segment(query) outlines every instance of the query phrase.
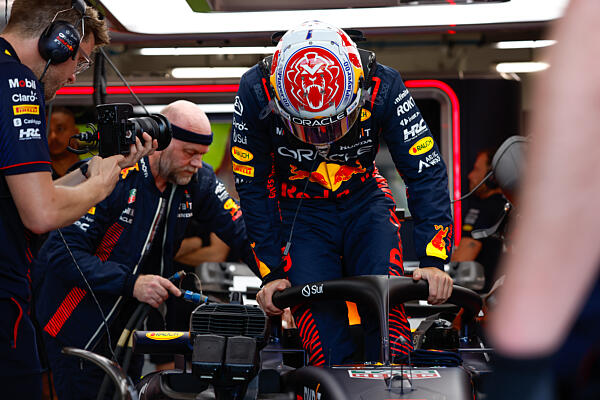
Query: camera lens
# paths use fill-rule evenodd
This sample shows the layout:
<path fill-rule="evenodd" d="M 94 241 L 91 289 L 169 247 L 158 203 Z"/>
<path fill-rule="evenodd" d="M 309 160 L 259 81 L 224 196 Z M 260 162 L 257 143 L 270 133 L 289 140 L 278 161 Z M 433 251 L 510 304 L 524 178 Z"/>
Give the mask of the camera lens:
<path fill-rule="evenodd" d="M 143 132 L 147 132 L 153 139 L 157 139 L 158 143 L 158 151 L 165 149 L 170 143 L 172 136 L 172 132 L 170 123 L 165 116 L 158 114 L 152 114 L 148 116 L 127 119 L 133 124 L 135 134 L 143 143 L 142 134 Z"/>

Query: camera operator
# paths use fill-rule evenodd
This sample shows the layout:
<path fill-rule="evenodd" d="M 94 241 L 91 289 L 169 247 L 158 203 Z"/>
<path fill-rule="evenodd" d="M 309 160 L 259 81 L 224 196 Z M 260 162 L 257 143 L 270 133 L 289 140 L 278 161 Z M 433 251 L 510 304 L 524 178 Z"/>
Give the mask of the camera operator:
<path fill-rule="evenodd" d="M 156 308 L 171 295 L 180 296 L 180 290 L 162 276 L 173 275 L 173 257 L 179 247 L 187 227 L 194 216 L 215 219 L 213 225 L 223 227 L 232 222 L 232 215 L 216 200 L 217 182 L 214 173 L 202 160 L 212 140 L 210 122 L 199 107 L 187 101 L 177 101 L 167 106 L 162 112 L 172 124 L 173 138 L 166 148 L 140 160 L 135 166 L 123 171 L 113 193 L 74 224 L 52 233 L 40 251 L 39 266 L 33 277 L 36 294 L 36 310 L 44 338 L 58 396 L 61 400 L 74 399 L 95 399 L 104 376 L 98 367 L 84 362 L 82 370 L 78 359 L 60 354 L 62 346 L 74 346 L 111 357 L 108 346 L 113 346 L 138 302 L 144 302 Z M 140 376 L 143 358 L 133 361 L 129 374 L 136 381 Z M 108 343 L 105 322 L 110 329 L 112 343 Z M 97 298 L 106 320 L 93 299 Z M 83 280 L 82 273 L 89 284 Z"/>
<path fill-rule="evenodd" d="M 105 23 L 99 19 L 96 11 L 88 7 L 81 1 L 76 9 L 67 1 L 14 0 L 7 26 L 0 36 L 0 236 L 3 249 L 0 258 L 0 313 L 3 317 L 0 326 L 0 361 L 2 392 L 5 398 L 39 398 L 41 389 L 39 357 L 36 350 L 35 335 L 29 312 L 31 293 L 29 282 L 30 265 L 34 255 L 30 245 L 33 236 L 71 223 L 110 193 L 117 181 L 121 168 L 133 165 L 142 154 L 151 151 L 152 142 L 148 140 L 145 149 L 139 142 L 132 149 L 129 157 L 118 156 L 101 159 L 97 157 L 91 160 L 86 176 L 78 170 L 53 183 L 50 171 L 50 158 L 46 136 L 45 102 L 54 98 L 57 90 L 67 83 L 75 82 L 75 75 L 90 66 L 90 55 L 96 47 L 106 45 L 109 40 Z"/>

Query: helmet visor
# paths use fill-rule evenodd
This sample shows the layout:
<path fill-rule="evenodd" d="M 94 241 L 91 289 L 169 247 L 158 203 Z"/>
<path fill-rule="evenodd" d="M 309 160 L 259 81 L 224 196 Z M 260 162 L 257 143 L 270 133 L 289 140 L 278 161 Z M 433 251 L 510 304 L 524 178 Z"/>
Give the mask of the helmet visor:
<path fill-rule="evenodd" d="M 335 116 L 317 119 L 305 119 L 289 115 L 280 105 L 278 101 L 275 102 L 280 116 L 286 128 L 296 137 L 303 142 L 314 145 L 319 145 L 330 144 L 341 138 L 348 133 L 360 115 L 361 109 L 359 106 L 361 96 L 357 96 L 355 101 L 343 112 Z"/>

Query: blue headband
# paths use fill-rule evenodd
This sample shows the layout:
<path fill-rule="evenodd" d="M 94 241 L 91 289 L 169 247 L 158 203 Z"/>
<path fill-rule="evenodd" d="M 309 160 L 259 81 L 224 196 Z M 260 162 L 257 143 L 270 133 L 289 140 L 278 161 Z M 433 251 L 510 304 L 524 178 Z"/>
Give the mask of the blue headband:
<path fill-rule="evenodd" d="M 171 124 L 173 138 L 183 141 L 188 142 L 195 143 L 203 145 L 210 145 L 213 140 L 213 134 L 211 131 L 210 135 L 200 134 L 184 129 L 172 123 Z"/>

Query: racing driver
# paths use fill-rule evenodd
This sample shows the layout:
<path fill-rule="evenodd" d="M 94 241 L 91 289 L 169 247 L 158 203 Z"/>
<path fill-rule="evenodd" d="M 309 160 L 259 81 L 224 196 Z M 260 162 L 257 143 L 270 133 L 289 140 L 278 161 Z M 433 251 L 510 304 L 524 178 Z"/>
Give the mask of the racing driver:
<path fill-rule="evenodd" d="M 396 166 L 407 185 L 409 205 L 415 220 L 415 242 L 421 266 L 413 274 L 413 278 L 429 281 L 429 303 L 436 304 L 446 301 L 451 294 L 452 279 L 441 269 L 451 251 L 452 225 L 446 169 L 431 133 L 397 71 L 375 62 L 373 53 L 358 49 L 345 31 L 318 21 L 310 21 L 283 34 L 273 55 L 252 68 L 242 77 L 234 106 L 232 143 L 233 169 L 249 236 L 263 282 L 257 301 L 270 316 L 283 313 L 270 301 L 274 292 L 290 286 L 350 276 L 378 274 L 403 275 L 399 225 L 391 191 L 374 163 L 381 136 L 387 143 Z M 341 301 L 297 306 L 292 311 L 311 365 L 339 364 L 352 360 L 354 348 L 349 332 L 346 304 Z M 394 306 L 390 313 L 390 345 L 392 356 L 401 355 L 412 349 L 410 333 L 403 306 Z M 380 337 L 375 315 L 357 305 L 365 331 L 365 359 L 379 360 Z"/>

